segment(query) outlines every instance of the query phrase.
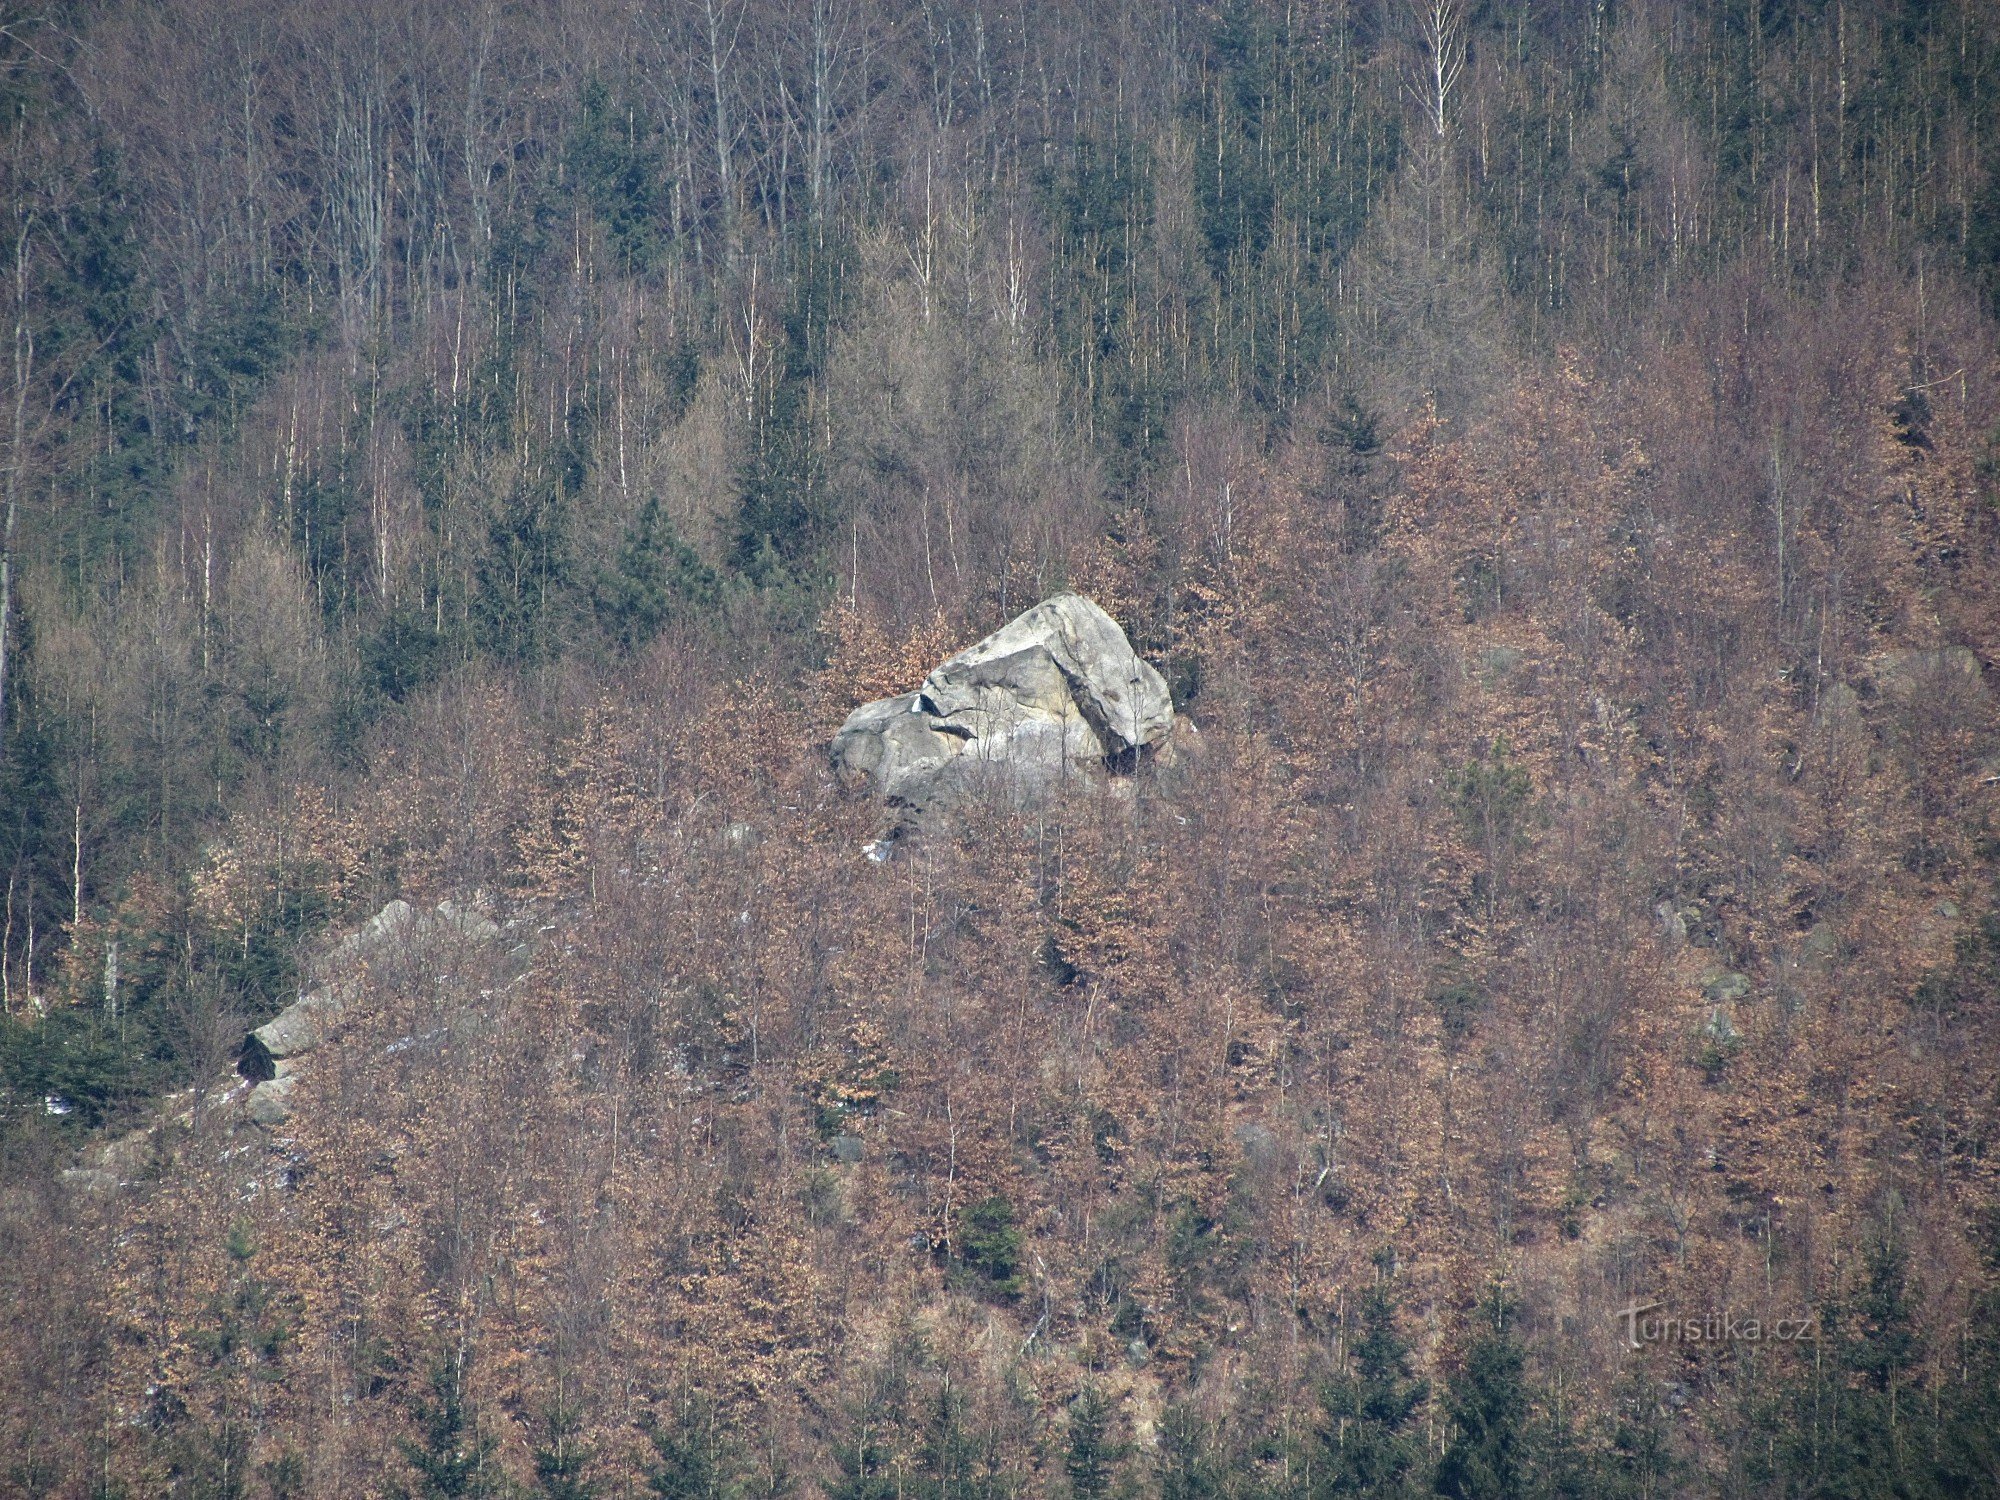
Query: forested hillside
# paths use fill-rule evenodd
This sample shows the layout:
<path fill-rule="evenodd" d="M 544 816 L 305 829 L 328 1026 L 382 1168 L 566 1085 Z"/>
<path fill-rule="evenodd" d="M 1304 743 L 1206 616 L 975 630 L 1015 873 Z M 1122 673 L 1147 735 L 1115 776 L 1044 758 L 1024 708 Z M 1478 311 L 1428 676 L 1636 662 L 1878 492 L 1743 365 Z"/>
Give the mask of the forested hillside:
<path fill-rule="evenodd" d="M 0 4 L 0 881 L 0 1492 L 39 1496 L 1452 1496 L 1969 1496 L 2000 1490 L 2000 17 L 1982 0 L 1328 0 L 990 5 L 984 0 L 58 0 Z M 825 746 L 843 719 L 1060 588 L 1088 594 L 1167 675 L 1181 719 L 1166 753 L 1042 807 L 977 806 L 873 859 L 883 809 L 835 783 Z M 276 1128 L 243 1120 L 237 1052 L 392 897 L 508 923 L 510 958 L 439 939 L 370 965 Z M 1621 1307 L 1798 1324 L 1803 1337 L 1629 1338 Z"/>

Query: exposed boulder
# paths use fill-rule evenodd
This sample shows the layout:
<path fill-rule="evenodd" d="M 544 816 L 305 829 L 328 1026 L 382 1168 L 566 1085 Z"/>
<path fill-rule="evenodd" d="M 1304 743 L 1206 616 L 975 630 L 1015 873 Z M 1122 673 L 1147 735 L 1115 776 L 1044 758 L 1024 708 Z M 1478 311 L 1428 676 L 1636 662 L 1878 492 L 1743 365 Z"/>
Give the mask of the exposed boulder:
<path fill-rule="evenodd" d="M 92 1194 L 108 1194 L 116 1192 L 122 1184 L 115 1174 L 100 1168 L 72 1167 L 62 1171 L 60 1175 L 64 1185 L 76 1191 Z"/>
<path fill-rule="evenodd" d="M 475 910 L 458 906 L 448 899 L 438 902 L 435 917 L 427 922 L 419 918 L 418 928 L 451 933 L 472 943 L 487 943 L 498 937 L 502 931 L 499 925 Z"/>
<path fill-rule="evenodd" d="M 893 804 L 917 813 L 989 786 L 1018 797 L 1044 790 L 1068 775 L 1128 759 L 1162 742 L 1173 729 L 1173 705 L 1164 678 L 1135 652 L 1121 628 L 1091 600 L 1064 592 L 1044 601 L 933 670 L 916 692 L 864 704 L 851 714 L 831 745 L 833 763 L 850 784 L 866 785 Z"/>
<path fill-rule="evenodd" d="M 408 933 L 420 920 L 419 913 L 409 902 L 394 898 L 359 928 L 336 943 L 328 953 L 325 961 L 327 965 L 336 967 L 369 957 L 395 939 Z"/>
<path fill-rule="evenodd" d="M 1752 988 L 1749 978 L 1744 974 L 1732 971 L 1712 970 L 1703 976 L 1703 994 L 1710 1002 L 1718 1004 L 1737 1001 L 1748 997 Z"/>
<path fill-rule="evenodd" d="M 290 1062 L 326 1041 L 354 993 L 361 967 L 407 951 L 417 942 L 444 939 L 484 946 L 501 936 L 501 929 L 484 915 L 446 900 L 428 914 L 399 899 L 391 901 L 359 928 L 332 946 L 317 967 L 324 981 L 266 1023 L 247 1033 L 238 1056 L 237 1072 L 257 1085 L 250 1098 L 250 1116 L 260 1123 L 276 1123 L 260 1117 L 277 1111 L 290 1086 L 281 1089 Z"/>
<path fill-rule="evenodd" d="M 1482 685 L 1488 688 L 1495 688 L 1505 684 L 1522 665 L 1525 660 L 1525 653 L 1517 648 L 1505 645 L 1493 645 L 1479 650 L 1474 658 L 1476 672 Z"/>
<path fill-rule="evenodd" d="M 1095 730 L 1108 753 L 1122 753 L 1156 742 L 1171 729 L 1173 713 L 1170 695 L 1161 674 L 1137 656 L 1122 628 L 1091 600 L 1064 592 L 1034 607 L 972 647 L 947 660 L 927 678 L 922 690 L 944 719 L 973 712 L 990 702 L 989 687 L 1014 685 L 1053 696 L 1057 689 L 1035 665 L 1045 656 L 1060 672 L 1076 707 Z M 1053 709 L 1060 706 L 1044 698 L 1043 706 Z"/>
<path fill-rule="evenodd" d="M 346 1004 L 336 992 L 327 990 L 310 993 L 247 1035 L 239 1055 L 238 1070 L 245 1077 L 259 1082 L 276 1077 L 278 1063 L 315 1048 L 324 1040 Z"/>
<path fill-rule="evenodd" d="M 934 717 L 925 712 L 919 692 L 862 705 L 851 714 L 834 740 L 832 752 L 836 766 L 848 781 L 870 783 L 875 791 L 894 802 L 921 807 L 939 775 L 966 746 L 963 738 L 938 731 Z"/>
<path fill-rule="evenodd" d="M 268 1129 L 284 1124 L 290 1119 L 293 1112 L 292 1094 L 299 1080 L 298 1073 L 287 1071 L 260 1082 L 251 1091 L 246 1102 L 246 1113 L 251 1122 Z"/>

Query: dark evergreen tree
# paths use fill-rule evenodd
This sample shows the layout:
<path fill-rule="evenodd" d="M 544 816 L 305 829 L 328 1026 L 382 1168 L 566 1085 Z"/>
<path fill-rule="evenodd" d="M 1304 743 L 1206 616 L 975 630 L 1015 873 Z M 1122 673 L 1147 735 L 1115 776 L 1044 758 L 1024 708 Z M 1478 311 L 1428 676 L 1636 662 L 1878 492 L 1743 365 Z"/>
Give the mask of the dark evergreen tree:
<path fill-rule="evenodd" d="M 742 1494 L 742 1464 L 739 1449 L 727 1431 L 713 1402 L 702 1395 L 688 1395 L 678 1404 L 671 1421 L 653 1425 L 647 1433 L 657 1459 L 646 1468 L 646 1482 L 650 1492 L 664 1500 L 734 1500 Z"/>
<path fill-rule="evenodd" d="M 1350 1345 L 1351 1370 L 1326 1388 L 1322 1395 L 1327 1419 L 1320 1436 L 1321 1460 L 1315 1467 L 1314 1495 L 1390 1497 L 1417 1493 L 1425 1451 L 1412 1421 L 1429 1395 L 1428 1383 L 1411 1375 L 1410 1347 L 1397 1328 L 1397 1308 L 1392 1282 L 1393 1258 L 1377 1257 L 1378 1276 L 1361 1301 L 1359 1337 Z"/>
<path fill-rule="evenodd" d="M 1212 1500 L 1226 1493 L 1228 1467 L 1225 1455 L 1220 1452 L 1213 1427 L 1185 1403 L 1167 1407 L 1158 1425 L 1158 1445 L 1154 1461 L 1154 1480 L 1161 1500 Z"/>
<path fill-rule="evenodd" d="M 801 247 L 780 321 L 784 339 L 773 353 L 771 382 L 759 396 L 745 455 L 738 474 L 739 508 L 729 561 L 754 585 L 803 604 L 819 586 L 820 550 L 836 519 L 822 437 L 822 369 L 842 305 L 843 247 L 833 243 Z"/>
<path fill-rule="evenodd" d="M 480 646 L 500 660 L 519 662 L 547 659 L 560 645 L 559 623 L 571 569 L 563 495 L 559 485 L 520 485 L 489 526 L 486 551 L 478 563 L 475 611 Z"/>
<path fill-rule="evenodd" d="M 498 1440 L 480 1431 L 466 1409 L 463 1398 L 464 1363 L 444 1359 L 433 1369 L 429 1398 L 419 1398 L 414 1407 L 420 1439 L 400 1439 L 397 1447 L 416 1479 L 416 1488 L 398 1487 L 393 1493 L 403 1500 L 462 1500 L 499 1493 L 501 1474 L 493 1459 Z"/>
<path fill-rule="evenodd" d="M 580 1407 L 564 1392 L 559 1381 L 557 1391 L 543 1415 L 543 1438 L 532 1453 L 538 1493 L 547 1500 L 592 1500 L 600 1491 L 600 1484 L 591 1476 L 596 1464 L 596 1451 L 580 1440 L 584 1416 Z"/>
<path fill-rule="evenodd" d="M 603 82 L 594 80 L 584 90 L 579 122 L 568 146 L 568 165 L 574 183 L 593 211 L 622 270 L 633 276 L 648 276 L 660 265 L 667 240 L 664 199 L 668 180 L 660 149 L 654 139 L 654 113 L 630 101 L 615 101 Z"/>
<path fill-rule="evenodd" d="M 697 613 L 712 606 L 718 594 L 718 578 L 680 538 L 656 496 L 649 496 L 630 526 L 613 565 L 601 573 L 593 593 L 600 627 L 625 650 L 633 650 L 654 638 L 677 610 Z"/>
<path fill-rule="evenodd" d="M 1476 1329 L 1465 1351 L 1462 1365 L 1448 1386 L 1445 1400 L 1451 1435 L 1436 1468 L 1434 1491 L 1453 1500 L 1510 1500 L 1523 1494 L 1527 1476 L 1523 1448 L 1529 1410 L 1525 1378 L 1525 1353 L 1513 1325 L 1513 1303 L 1497 1286 L 1480 1307 Z"/>
<path fill-rule="evenodd" d="M 930 1402 L 917 1452 L 917 1473 L 908 1493 L 926 1500 L 978 1500 L 999 1493 L 992 1479 L 991 1453 L 966 1424 L 967 1400 L 964 1391 L 947 1373 L 939 1382 Z"/>
<path fill-rule="evenodd" d="M 0 725 L 0 864 L 0 929 L 8 945 L 0 960 L 18 965 L 24 957 L 30 927 L 45 935 L 59 935 L 72 898 L 64 793 L 61 785 L 56 724 L 44 711 L 34 690 L 34 641 L 32 621 L 16 596 L 7 637 L 10 660 L 5 678 L 8 698 Z"/>
<path fill-rule="evenodd" d="M 1959 1378 L 1948 1385 L 1942 1397 L 1934 1464 L 1938 1489 L 1947 1496 L 2000 1496 L 2000 1205 L 1987 1205 L 1973 1227 L 1987 1281 L 1973 1299 L 1963 1336 Z M 2000 929 L 1988 933 L 1989 938 L 2000 938 Z M 1992 948 L 2000 955 L 2000 940 Z"/>
<path fill-rule="evenodd" d="M 959 1259 L 967 1275 L 966 1281 L 1005 1301 L 1018 1297 L 1021 1287 L 1019 1268 L 1022 1236 L 1015 1224 L 1014 1209 L 1006 1198 L 996 1196 L 968 1205 L 962 1213 L 959 1243 Z"/>
<path fill-rule="evenodd" d="M 361 641 L 362 666 L 367 686 L 383 698 L 399 703 L 434 680 L 443 664 L 445 640 L 422 609 L 398 608 L 386 612 L 372 631 Z"/>
<path fill-rule="evenodd" d="M 1069 1408 L 1067 1428 L 1067 1447 L 1063 1467 L 1075 1500 L 1096 1500 L 1110 1493 L 1126 1451 L 1111 1435 L 1113 1411 L 1101 1388 L 1087 1384 Z"/>
<path fill-rule="evenodd" d="M 1913 1385 L 1922 1353 L 1908 1281 L 1907 1249 L 1891 1225 L 1865 1249 L 1858 1286 L 1821 1309 L 1821 1336 L 1830 1346 L 1831 1359 L 1817 1360 L 1802 1375 L 1794 1398 L 1788 1458 L 1779 1477 L 1796 1493 L 1822 1500 L 1872 1500 L 1876 1497 L 1926 1496 L 1939 1493 L 1934 1460 L 1937 1450 L 1932 1402 Z"/>
<path fill-rule="evenodd" d="M 1589 1469 L 1595 1492 L 1612 1500 L 1650 1500 L 1669 1493 L 1680 1471 L 1671 1443 L 1671 1431 L 1655 1380 L 1635 1371 L 1614 1387 L 1603 1454 Z"/>
<path fill-rule="evenodd" d="M 838 1473 L 826 1490 L 830 1500 L 900 1500 L 904 1489 L 903 1478 L 894 1472 L 892 1451 L 884 1444 L 885 1431 L 883 1425 L 864 1414 L 855 1419 L 846 1435 L 834 1446 L 833 1455 Z"/>

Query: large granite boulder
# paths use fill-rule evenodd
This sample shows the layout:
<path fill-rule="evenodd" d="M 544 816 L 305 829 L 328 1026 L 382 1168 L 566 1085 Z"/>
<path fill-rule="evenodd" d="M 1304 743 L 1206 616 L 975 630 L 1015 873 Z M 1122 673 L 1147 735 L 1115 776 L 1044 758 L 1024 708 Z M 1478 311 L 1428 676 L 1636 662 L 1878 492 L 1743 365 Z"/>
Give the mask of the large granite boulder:
<path fill-rule="evenodd" d="M 936 667 L 916 692 L 864 704 L 851 714 L 831 745 L 834 765 L 849 784 L 866 785 L 894 805 L 916 812 L 990 790 L 1022 798 L 1046 791 L 1065 777 L 1127 760 L 1162 741 L 1173 728 L 1173 704 L 1163 677 L 1137 655 L 1121 628 L 1092 601 L 1065 592 L 1033 607 L 988 637 Z"/>

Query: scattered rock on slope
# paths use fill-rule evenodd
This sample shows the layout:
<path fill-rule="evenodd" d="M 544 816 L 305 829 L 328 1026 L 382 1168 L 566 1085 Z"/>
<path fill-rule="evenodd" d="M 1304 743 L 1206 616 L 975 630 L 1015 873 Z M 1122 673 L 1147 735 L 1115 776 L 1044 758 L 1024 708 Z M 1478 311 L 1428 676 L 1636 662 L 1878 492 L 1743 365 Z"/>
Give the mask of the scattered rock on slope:
<path fill-rule="evenodd" d="M 391 900 L 372 918 L 331 948 L 323 964 L 334 976 L 325 985 L 306 994 L 268 1022 L 248 1032 L 238 1056 L 238 1072 L 260 1085 L 277 1082 L 282 1063 L 319 1045 L 346 1006 L 354 967 L 413 931 L 420 920 L 416 909 L 404 900 Z"/>
<path fill-rule="evenodd" d="M 1137 655 L 1120 626 L 1092 601 L 1072 593 L 1060 593 L 1028 610 L 998 631 L 935 668 L 916 692 L 861 705 L 850 715 L 831 745 L 833 763 L 849 784 L 867 785 L 892 804 L 918 814 L 989 788 L 1019 799 L 1045 790 L 1068 775 L 1128 759 L 1165 739 L 1173 725 L 1172 699 L 1162 675 Z"/>
<path fill-rule="evenodd" d="M 237 1072 L 254 1083 L 246 1102 L 246 1113 L 253 1122 L 267 1128 L 282 1124 L 292 1115 L 291 1095 L 297 1083 L 297 1059 L 325 1041 L 352 997 L 363 966 L 433 937 L 452 937 L 475 944 L 487 944 L 500 936 L 502 929 L 481 914 L 444 901 L 431 913 L 420 912 L 407 901 L 392 900 L 358 929 L 331 947 L 320 965 L 327 981 L 291 1004 L 270 1021 L 249 1032 L 238 1055 Z"/>

